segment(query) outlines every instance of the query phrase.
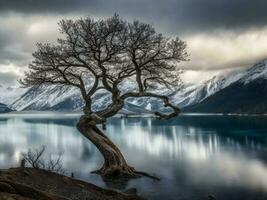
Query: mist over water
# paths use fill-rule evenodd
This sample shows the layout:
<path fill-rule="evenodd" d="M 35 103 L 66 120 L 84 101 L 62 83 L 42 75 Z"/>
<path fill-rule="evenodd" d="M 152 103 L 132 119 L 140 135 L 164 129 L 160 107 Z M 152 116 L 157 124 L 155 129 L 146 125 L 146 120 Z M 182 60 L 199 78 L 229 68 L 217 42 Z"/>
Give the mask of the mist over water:
<path fill-rule="evenodd" d="M 178 200 L 207 199 L 207 195 L 214 195 L 218 200 L 233 199 L 267 199 L 267 117 L 251 116 L 182 116 L 169 121 L 161 121 L 154 118 L 123 118 L 115 117 L 108 120 L 106 133 L 120 148 L 129 163 L 137 169 L 151 173 L 161 177 L 161 181 L 156 181 L 146 178 L 135 179 L 128 182 L 111 183 L 106 180 L 102 180 L 98 175 L 93 175 L 89 172 L 101 166 L 103 160 L 96 148 L 77 131 L 75 125 L 80 115 L 64 114 L 26 114 L 20 115 L 0 115 L 0 168 L 18 167 L 22 152 L 26 152 L 29 148 L 36 149 L 45 144 L 47 155 L 56 156 L 63 153 L 63 163 L 68 175 L 73 172 L 76 178 L 91 182 L 102 187 L 111 188 L 118 190 L 123 190 L 131 188 L 137 188 L 139 194 L 149 199 L 174 199 Z"/>

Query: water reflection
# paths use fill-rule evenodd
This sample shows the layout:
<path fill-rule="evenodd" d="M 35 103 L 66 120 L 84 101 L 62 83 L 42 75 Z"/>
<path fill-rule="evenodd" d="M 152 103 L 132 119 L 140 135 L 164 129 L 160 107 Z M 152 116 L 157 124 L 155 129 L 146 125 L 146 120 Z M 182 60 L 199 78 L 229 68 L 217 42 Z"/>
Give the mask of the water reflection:
<path fill-rule="evenodd" d="M 24 114 L 15 116 L 0 116 L 0 167 L 9 167 L 18 165 L 21 153 L 30 148 L 38 148 L 42 145 L 46 145 L 49 154 L 56 155 L 64 153 L 63 158 L 64 166 L 69 172 L 73 172 L 77 178 L 88 180 L 104 187 L 112 187 L 121 190 L 134 187 L 144 196 L 150 199 L 183 199 L 205 199 L 210 193 L 220 199 L 258 199 L 267 199 L 267 164 L 266 160 L 267 134 L 267 117 L 204 116 L 182 116 L 176 119 L 168 121 L 161 121 L 151 118 L 113 118 L 108 121 L 107 132 L 114 142 L 119 145 L 130 164 L 138 168 L 155 174 L 163 178 L 159 183 L 145 178 L 134 180 L 128 182 L 115 184 L 89 173 L 101 165 L 102 159 L 96 148 L 92 145 L 78 133 L 75 127 L 77 116 L 68 115 L 38 116 Z"/>

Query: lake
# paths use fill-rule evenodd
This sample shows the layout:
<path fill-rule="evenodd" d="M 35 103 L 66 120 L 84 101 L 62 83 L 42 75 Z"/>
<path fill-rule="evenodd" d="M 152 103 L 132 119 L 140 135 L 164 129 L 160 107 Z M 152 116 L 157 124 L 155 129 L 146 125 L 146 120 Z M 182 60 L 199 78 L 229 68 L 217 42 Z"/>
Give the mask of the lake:
<path fill-rule="evenodd" d="M 138 193 L 147 199 L 172 200 L 205 200 L 209 194 L 220 200 L 254 200 L 267 199 L 267 116 L 240 116 L 184 115 L 168 121 L 163 121 L 148 117 L 144 118 L 133 117 L 129 118 L 114 117 L 108 120 L 106 133 L 120 148 L 128 162 L 138 170 L 145 171 L 161 177 L 161 181 L 157 181 L 146 178 L 135 179 L 127 182 L 112 183 L 102 179 L 97 175 L 90 174 L 90 171 L 97 169 L 103 161 L 97 149 L 76 130 L 75 125 L 78 119 L 79 114 L 39 113 L 30 113 L 18 114 L 0 114 L 0 168 L 19 167 L 22 152 L 26 152 L 29 148 L 36 149 L 45 144 L 47 155 L 55 157 L 63 153 L 62 160 L 68 176 L 72 171 L 76 178 L 91 182 L 102 187 L 123 190 L 131 188 L 137 188 Z"/>

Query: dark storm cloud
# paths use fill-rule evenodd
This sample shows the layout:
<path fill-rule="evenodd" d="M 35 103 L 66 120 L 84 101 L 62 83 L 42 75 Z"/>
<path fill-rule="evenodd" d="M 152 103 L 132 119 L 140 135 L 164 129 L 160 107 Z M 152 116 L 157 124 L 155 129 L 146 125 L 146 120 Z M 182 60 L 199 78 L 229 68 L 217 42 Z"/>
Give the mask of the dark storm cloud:
<path fill-rule="evenodd" d="M 5 82 L 13 83 L 17 76 L 21 76 L 26 67 L 32 58 L 31 54 L 35 51 L 35 42 L 47 42 L 54 43 L 59 36 L 57 22 L 63 18 L 73 18 L 88 16 L 101 18 L 113 15 L 116 11 L 123 19 L 130 20 L 137 19 L 154 25 L 157 30 L 167 35 L 177 35 L 187 42 L 191 61 L 183 64 L 185 69 L 211 72 L 215 70 L 222 70 L 233 68 L 248 67 L 262 59 L 267 57 L 267 0 L 0 0 L 0 79 Z"/>
<path fill-rule="evenodd" d="M 27 14 L 32 13 L 53 13 L 57 14 L 72 13 L 93 15 L 97 14 L 103 16 L 111 15 L 115 12 L 117 12 L 123 16 L 130 18 L 134 18 L 146 20 L 153 22 L 163 29 L 169 29 L 170 33 L 182 32 L 206 30 L 207 31 L 214 28 L 227 28 L 232 29 L 241 28 L 245 28 L 249 26 L 261 26 L 267 24 L 267 14 L 266 10 L 267 4 L 267 0 L 181 0 L 45 0 L 0 0 L 0 12 L 11 11 L 18 12 Z"/>
<path fill-rule="evenodd" d="M 8 16 L 10 17 L 4 16 L 0 16 L 0 64 L 8 64 L 11 62 L 15 64 L 20 65 L 21 65 L 23 61 L 25 65 L 25 59 L 28 59 L 29 57 L 27 50 L 25 47 L 27 45 L 23 45 L 23 41 L 25 40 L 26 30 L 27 32 L 27 26 L 23 19 L 19 17 L 15 16 Z"/>
<path fill-rule="evenodd" d="M 25 52 L 21 51 L 17 45 L 19 43 L 16 43 L 18 38 L 12 37 L 12 32 L 10 35 L 2 34 L 0 29 L 0 64 L 7 64 L 12 60 L 13 63 L 19 63 L 23 60 L 27 58 L 27 57 L 25 54 Z"/>
<path fill-rule="evenodd" d="M 267 1 L 265 0 L 253 0 L 255 1 L 247 0 L 191 0 L 187 1 L 185 0 L 185 9 L 189 12 L 185 21 L 187 23 L 189 23 L 195 26 L 195 28 L 201 28 L 202 26 L 205 28 L 241 28 L 245 28 L 249 26 L 258 26 L 267 25 L 267 11 L 266 13 Z"/>
<path fill-rule="evenodd" d="M 11 11 L 23 13 L 27 14 L 34 13 L 60 13 L 71 12 L 73 11 L 78 12 L 84 5 L 89 6 L 98 0 L 45 0 L 1 0 L 0 3 L 0 10 L 3 12 L 7 11 Z"/>

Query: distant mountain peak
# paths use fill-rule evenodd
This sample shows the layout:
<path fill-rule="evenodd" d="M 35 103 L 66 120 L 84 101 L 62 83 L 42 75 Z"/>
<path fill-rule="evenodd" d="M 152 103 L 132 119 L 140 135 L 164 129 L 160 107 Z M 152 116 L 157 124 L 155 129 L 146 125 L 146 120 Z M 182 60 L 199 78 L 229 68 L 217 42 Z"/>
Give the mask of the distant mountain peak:
<path fill-rule="evenodd" d="M 84 105 L 79 92 L 76 88 L 56 85 L 52 86 L 46 86 L 26 88 L 21 88 L 11 87 L 13 88 L 0 87 L 0 102 L 9 106 L 10 108 L 18 110 L 44 110 L 67 111 L 81 111 Z M 157 92 L 163 95 L 169 95 L 171 101 L 181 108 L 188 107 L 199 104 L 211 98 L 215 95 L 219 94 L 227 88 L 229 88 L 234 84 L 237 90 L 231 95 L 236 95 L 240 93 L 242 89 L 247 84 L 253 83 L 257 80 L 267 80 L 267 60 L 263 60 L 246 70 L 240 71 L 235 71 L 227 74 L 214 76 L 207 81 L 194 85 L 190 84 L 184 85 L 173 92 L 168 94 L 166 90 L 159 89 Z M 128 112 L 141 112 L 141 110 L 149 110 L 154 111 L 159 109 L 163 109 L 162 102 L 159 100 L 152 98 L 131 98 L 127 100 L 126 105 L 123 111 Z M 105 108 L 110 101 L 110 96 L 106 91 L 101 91 L 92 97 L 98 100 L 93 104 L 93 109 L 97 110 Z M 136 86 L 130 83 L 122 85 L 122 91 L 128 91 L 134 89 Z M 226 101 L 231 100 L 233 97 L 227 97 Z"/>
<path fill-rule="evenodd" d="M 263 114 L 267 113 L 267 61 L 265 60 L 254 65 L 250 68 L 242 72 L 236 73 L 231 74 L 224 78 L 220 79 L 216 82 L 216 81 L 210 85 L 216 88 L 216 85 L 223 84 L 225 86 L 218 90 L 201 101 L 193 105 L 191 105 L 183 109 L 187 112 L 210 113 L 227 113 L 250 114 Z"/>
<path fill-rule="evenodd" d="M 246 84 L 250 82 L 259 78 L 263 78 L 266 79 L 267 77 L 267 60 L 262 60 L 262 61 L 254 65 L 250 68 L 245 71 L 243 76 L 241 80 L 242 82 Z"/>

